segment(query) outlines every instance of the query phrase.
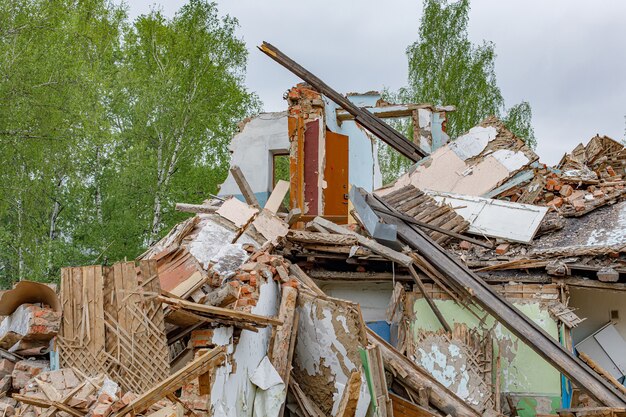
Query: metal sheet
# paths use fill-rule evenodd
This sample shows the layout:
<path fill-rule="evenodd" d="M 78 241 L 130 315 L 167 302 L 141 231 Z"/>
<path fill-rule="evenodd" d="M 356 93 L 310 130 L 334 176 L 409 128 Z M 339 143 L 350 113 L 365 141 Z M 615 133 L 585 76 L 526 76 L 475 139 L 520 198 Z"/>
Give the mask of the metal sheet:
<path fill-rule="evenodd" d="M 453 209 L 470 223 L 468 232 L 478 235 L 505 239 L 511 241 L 523 243 L 530 243 L 548 210 L 548 207 L 541 207 L 527 204 L 523 204 L 472 196 L 424 190 L 425 193 L 433 197 L 438 203 L 451 205 Z"/>

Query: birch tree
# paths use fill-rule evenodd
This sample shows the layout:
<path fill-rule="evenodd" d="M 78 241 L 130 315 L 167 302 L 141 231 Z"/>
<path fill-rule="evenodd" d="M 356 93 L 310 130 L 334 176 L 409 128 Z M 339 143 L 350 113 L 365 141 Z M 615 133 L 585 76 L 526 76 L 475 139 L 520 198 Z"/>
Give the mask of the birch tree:
<path fill-rule="evenodd" d="M 477 45 L 470 41 L 468 35 L 470 0 L 423 0 L 423 11 L 418 32 L 418 39 L 407 48 L 408 68 L 408 86 L 391 96 L 395 100 L 410 103 L 429 103 L 437 105 L 455 105 L 456 111 L 448 115 L 447 131 L 451 138 L 455 138 L 467 131 L 488 116 L 493 115 L 501 117 L 509 129 L 522 138 L 531 146 L 535 146 L 536 142 L 531 123 L 532 113 L 530 104 L 524 101 L 505 112 L 505 103 L 496 79 L 495 63 L 496 55 L 494 42 L 483 41 Z M 384 177 L 389 180 L 395 177 L 410 166 L 410 162 L 382 143 L 380 159 Z M 413 132 L 406 123 L 399 123 L 399 129 L 406 129 L 406 133 L 411 139 Z"/>

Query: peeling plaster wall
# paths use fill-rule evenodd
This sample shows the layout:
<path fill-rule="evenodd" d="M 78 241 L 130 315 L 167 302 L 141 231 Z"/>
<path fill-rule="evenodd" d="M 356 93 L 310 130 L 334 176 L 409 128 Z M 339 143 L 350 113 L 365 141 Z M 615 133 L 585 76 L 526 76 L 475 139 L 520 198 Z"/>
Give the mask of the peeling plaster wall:
<path fill-rule="evenodd" d="M 361 369 L 359 348 L 364 346 L 356 312 L 350 309 L 346 302 L 338 300 L 316 298 L 305 294 L 299 294 L 297 308 L 299 319 L 294 357 L 294 372 L 299 383 L 322 410 L 329 415 L 334 415 L 337 411 L 346 385 L 352 371 Z M 357 406 L 356 417 L 366 416 L 371 399 L 363 372 L 361 388 Z"/>
<path fill-rule="evenodd" d="M 518 414 L 523 417 L 542 413 L 549 414 L 554 411 L 553 406 L 560 406 L 560 395 L 561 390 L 560 373 L 549 364 L 492 317 L 476 309 L 477 316 L 485 318 L 484 328 L 493 329 L 494 336 L 501 350 L 501 391 L 507 393 L 514 393 L 516 398 L 523 400 L 527 408 Z M 511 300 L 514 306 L 529 317 L 550 335 L 558 340 L 558 327 L 556 322 L 550 315 L 548 311 L 539 301 L 531 300 Z M 414 319 L 410 326 L 415 338 L 419 330 L 434 331 L 441 329 L 440 323 L 424 299 L 418 297 L 413 304 Z M 460 307 L 451 300 L 443 300 L 435 299 L 435 303 L 451 326 L 455 323 L 465 323 L 472 329 L 480 326 L 478 318 L 465 309 Z M 537 404 L 536 408 L 529 408 L 528 404 Z"/>
<path fill-rule="evenodd" d="M 273 113 L 262 113 L 246 122 L 241 131 L 233 137 L 229 147 L 231 154 L 231 166 L 238 164 L 262 207 L 265 203 L 273 187 L 272 181 L 273 153 L 288 153 L 290 146 L 288 134 L 288 121 L 287 112 L 277 112 Z M 219 195 L 234 195 L 244 202 L 243 197 L 231 173 L 220 187 Z"/>
<path fill-rule="evenodd" d="M 212 382 L 211 397 L 212 417 L 252 417 L 256 387 L 249 378 L 267 354 L 272 331 L 271 327 L 259 329 L 258 333 L 242 330 L 238 344 L 233 345 L 233 327 L 222 327 L 215 330 L 212 342 L 220 346 L 228 346 L 229 362 L 218 368 Z M 267 316 L 277 316 L 280 300 L 279 286 L 272 278 L 261 285 L 259 299 L 257 305 L 252 309 L 252 313 Z"/>
<path fill-rule="evenodd" d="M 371 191 L 382 186 L 382 177 L 378 161 L 378 152 L 376 143 L 365 129 L 360 126 L 353 120 L 342 121 L 341 126 L 337 123 L 336 116 L 336 110 L 338 106 L 326 97 L 323 97 L 325 109 L 325 121 L 328 128 L 333 132 L 349 136 L 349 183 Z M 380 99 L 380 95 L 365 94 L 367 95 L 349 95 L 348 99 L 355 104 L 359 106 L 375 106 L 376 102 Z"/>

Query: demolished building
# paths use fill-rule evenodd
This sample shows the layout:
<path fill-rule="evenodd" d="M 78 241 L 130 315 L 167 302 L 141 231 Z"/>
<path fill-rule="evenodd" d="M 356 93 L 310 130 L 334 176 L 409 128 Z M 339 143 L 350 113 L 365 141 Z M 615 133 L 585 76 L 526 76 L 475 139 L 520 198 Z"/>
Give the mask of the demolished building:
<path fill-rule="evenodd" d="M 179 203 L 176 208 L 192 214 L 134 261 L 112 264 L 63 268 L 58 292 L 48 285 L 23 281 L 0 295 L 0 408 L 5 416 L 123 417 L 127 415 L 172 416 L 351 416 L 626 416 L 625 311 L 626 148 L 608 137 L 597 136 L 567 154 L 551 168 L 496 118 L 490 117 L 456 139 L 444 132 L 449 107 L 387 103 L 375 92 L 342 96 L 269 44 L 260 49 L 305 80 L 286 92 L 287 112 L 262 114 L 244 122 L 231 144 L 231 170 L 217 197 L 200 204 Z M 377 160 L 378 139 L 415 162 L 408 172 L 383 188 Z M 410 118 L 413 142 L 388 126 L 385 118 Z"/>

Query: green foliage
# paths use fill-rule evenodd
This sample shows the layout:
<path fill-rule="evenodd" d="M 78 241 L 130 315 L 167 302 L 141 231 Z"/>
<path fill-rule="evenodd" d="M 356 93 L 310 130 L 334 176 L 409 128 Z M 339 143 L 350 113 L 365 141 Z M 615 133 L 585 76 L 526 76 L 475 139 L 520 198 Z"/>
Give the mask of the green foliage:
<path fill-rule="evenodd" d="M 503 120 L 506 127 L 517 136 L 524 139 L 527 145 L 534 149 L 536 147 L 537 143 L 532 125 L 532 110 L 529 103 L 523 100 L 522 102 L 510 108 Z"/>
<path fill-rule="evenodd" d="M 408 66 L 408 85 L 392 96 L 395 102 L 416 103 L 429 103 L 437 105 L 455 105 L 456 111 L 448 115 L 447 132 L 451 138 L 456 138 L 490 115 L 502 117 L 504 109 L 504 101 L 496 81 L 495 66 L 495 47 L 493 43 L 484 41 L 478 45 L 474 45 L 468 38 L 467 28 L 469 20 L 470 0 L 459 0 L 455 2 L 444 0 L 424 0 L 423 14 L 418 33 L 418 40 L 407 48 Z M 531 138 L 521 135 L 534 147 L 535 140 L 530 122 L 530 105 L 525 101 L 511 108 L 507 126 L 515 132 L 532 134 Z M 388 147 L 381 145 L 381 166 L 384 178 L 394 178 L 411 164 Z M 404 123 L 408 137 L 412 135 L 410 124 Z"/>
<path fill-rule="evenodd" d="M 236 122 L 259 109 L 257 98 L 243 87 L 247 53 L 243 42 L 235 36 L 237 21 L 229 17 L 220 18 L 214 4 L 204 0 L 191 0 L 170 20 L 155 10 L 130 22 L 124 9 L 106 0 L 22 0 L 0 3 L 0 187 L 0 285 L 6 286 L 17 279 L 54 280 L 61 266 L 134 258 L 183 216 L 171 210 L 175 201 L 198 202 L 217 190 L 217 185 L 225 178 L 228 166 L 227 144 L 236 127 Z"/>

